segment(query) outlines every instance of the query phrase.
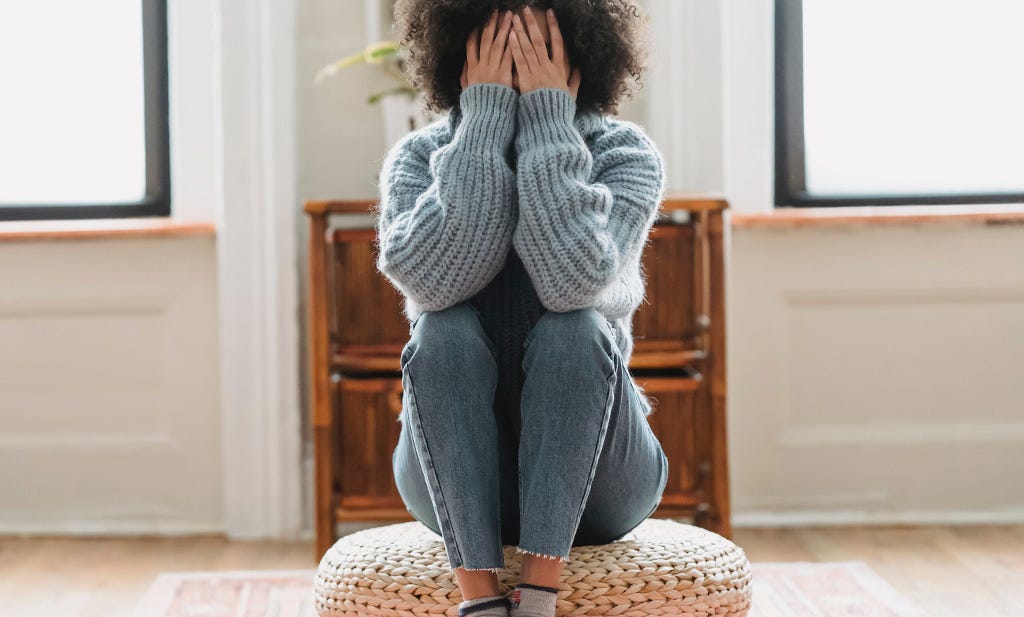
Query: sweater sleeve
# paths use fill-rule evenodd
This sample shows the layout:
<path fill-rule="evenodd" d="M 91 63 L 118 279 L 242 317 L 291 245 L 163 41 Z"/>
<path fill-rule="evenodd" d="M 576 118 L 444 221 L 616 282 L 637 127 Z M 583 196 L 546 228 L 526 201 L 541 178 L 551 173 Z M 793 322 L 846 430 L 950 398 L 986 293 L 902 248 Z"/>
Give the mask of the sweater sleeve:
<path fill-rule="evenodd" d="M 639 300 L 624 281 L 628 280 L 630 269 L 638 267 L 642 251 L 663 199 L 664 169 L 661 153 L 638 125 L 620 119 L 594 141 L 593 154 L 574 123 L 576 103 L 567 91 L 554 88 L 539 88 L 521 95 L 518 108 L 519 129 L 516 138 L 519 217 L 512 241 L 541 299 L 548 310 L 563 312 L 593 306 L 601 299 L 616 304 L 623 315 Z"/>
<path fill-rule="evenodd" d="M 414 131 L 395 144 L 384 159 L 380 175 L 377 233 L 377 268 L 423 310 L 438 311 L 472 297 L 489 283 L 504 265 L 510 246 L 514 217 L 515 172 L 504 157 L 514 137 L 518 92 L 504 85 L 490 82 L 472 84 L 459 94 L 462 117 L 449 143 L 438 147 L 432 133 Z"/>

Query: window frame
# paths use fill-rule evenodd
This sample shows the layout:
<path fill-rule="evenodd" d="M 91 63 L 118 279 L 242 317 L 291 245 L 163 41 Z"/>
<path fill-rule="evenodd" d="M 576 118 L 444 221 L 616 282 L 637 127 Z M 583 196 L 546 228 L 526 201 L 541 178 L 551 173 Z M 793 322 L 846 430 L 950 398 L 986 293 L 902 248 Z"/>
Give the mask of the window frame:
<path fill-rule="evenodd" d="M 776 208 L 803 207 L 981 204 L 1024 202 L 1024 193 L 985 193 L 877 194 L 861 193 L 842 196 L 810 194 L 806 189 L 806 164 L 803 95 L 802 0 L 774 0 L 774 49 L 775 57 L 774 118 L 775 126 L 774 146 L 775 164 L 773 201 Z"/>
<path fill-rule="evenodd" d="M 142 9 L 143 79 L 144 94 L 146 194 L 141 200 L 131 202 L 90 204 L 81 203 L 27 204 L 0 202 L 0 221 L 90 219 L 148 217 L 169 217 L 171 212 L 170 146 L 169 116 L 168 21 L 166 0 L 140 0 Z"/>

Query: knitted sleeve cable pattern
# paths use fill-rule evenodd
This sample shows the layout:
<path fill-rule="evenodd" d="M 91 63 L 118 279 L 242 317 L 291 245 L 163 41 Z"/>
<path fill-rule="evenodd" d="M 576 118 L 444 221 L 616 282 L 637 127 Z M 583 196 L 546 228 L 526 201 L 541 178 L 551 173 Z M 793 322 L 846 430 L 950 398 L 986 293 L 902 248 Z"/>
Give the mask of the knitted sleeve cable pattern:
<path fill-rule="evenodd" d="M 643 298 L 635 282 L 642 251 L 663 199 L 664 167 L 661 153 L 638 125 L 624 120 L 614 121 L 595 141 L 592 152 L 574 125 L 575 101 L 565 89 L 539 88 L 520 95 L 518 107 L 518 128 L 513 145 L 517 154 L 518 220 L 512 241 L 545 307 L 558 313 L 603 304 L 622 304 L 616 312 L 627 315 Z"/>
<path fill-rule="evenodd" d="M 504 156 L 514 138 L 518 91 L 498 83 L 475 83 L 460 92 L 461 122 L 449 142 L 439 146 L 434 132 L 416 131 L 405 136 L 386 155 L 380 176 L 378 215 L 378 269 L 423 310 L 439 311 L 470 298 L 485 287 L 503 267 L 511 246 L 515 217 L 513 206 L 516 188 L 515 173 Z"/>

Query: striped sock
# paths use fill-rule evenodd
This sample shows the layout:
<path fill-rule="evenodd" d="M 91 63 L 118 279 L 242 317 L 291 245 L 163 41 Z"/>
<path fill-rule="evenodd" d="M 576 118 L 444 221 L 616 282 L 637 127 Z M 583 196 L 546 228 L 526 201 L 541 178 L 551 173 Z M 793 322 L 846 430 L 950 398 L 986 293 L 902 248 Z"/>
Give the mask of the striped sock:
<path fill-rule="evenodd" d="M 525 583 L 518 583 L 510 595 L 510 617 L 554 617 L 555 613 L 558 588 L 544 586 Z"/>
<path fill-rule="evenodd" d="M 473 617 L 508 617 L 508 598 L 500 595 L 476 598 L 460 602 L 458 608 L 460 617 L 465 617 L 470 615 Z"/>

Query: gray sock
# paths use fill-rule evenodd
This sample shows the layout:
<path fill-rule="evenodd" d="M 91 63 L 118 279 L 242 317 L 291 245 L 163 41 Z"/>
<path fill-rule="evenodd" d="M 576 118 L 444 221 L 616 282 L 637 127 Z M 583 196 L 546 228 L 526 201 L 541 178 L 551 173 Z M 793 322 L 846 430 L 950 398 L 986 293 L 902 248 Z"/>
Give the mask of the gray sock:
<path fill-rule="evenodd" d="M 508 617 L 508 608 L 509 600 L 504 596 L 500 595 L 483 597 L 462 601 L 458 607 L 460 617 L 472 616 L 473 617 Z"/>
<path fill-rule="evenodd" d="M 509 596 L 510 602 L 510 617 L 555 617 L 558 588 L 523 583 L 519 583 Z"/>

